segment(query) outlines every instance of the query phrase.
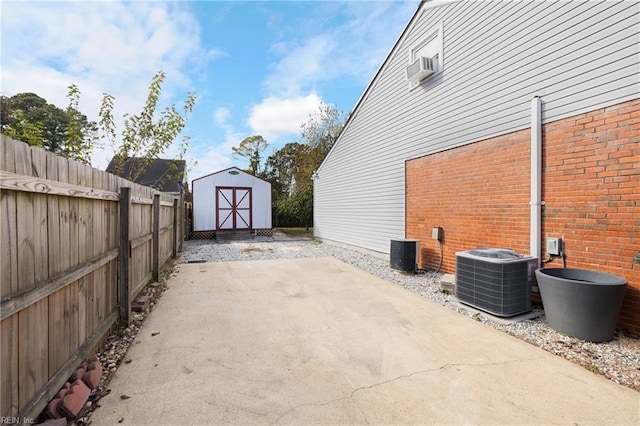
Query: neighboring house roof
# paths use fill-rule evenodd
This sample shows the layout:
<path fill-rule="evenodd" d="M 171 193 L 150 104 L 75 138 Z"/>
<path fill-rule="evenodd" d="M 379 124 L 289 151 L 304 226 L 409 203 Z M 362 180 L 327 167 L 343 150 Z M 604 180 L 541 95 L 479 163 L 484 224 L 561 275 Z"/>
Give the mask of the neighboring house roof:
<path fill-rule="evenodd" d="M 130 157 L 119 169 L 116 157 L 114 157 L 107 167 L 106 171 L 130 180 L 141 185 L 148 186 L 163 192 L 177 193 L 181 192 L 181 184 L 184 178 L 186 166 L 186 161 L 182 160 L 164 159 L 153 159 L 145 168 L 143 165 L 146 159 L 137 157 Z M 135 170 L 140 167 L 144 168 L 143 172 L 139 174 Z"/>

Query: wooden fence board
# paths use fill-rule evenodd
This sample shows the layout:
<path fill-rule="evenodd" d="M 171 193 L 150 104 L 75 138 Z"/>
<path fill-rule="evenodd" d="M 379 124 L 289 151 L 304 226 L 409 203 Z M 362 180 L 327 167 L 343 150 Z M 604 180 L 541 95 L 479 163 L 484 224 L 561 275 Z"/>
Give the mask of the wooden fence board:
<path fill-rule="evenodd" d="M 97 258 L 91 259 L 85 263 L 69 270 L 55 275 L 42 282 L 38 282 L 32 286 L 4 297 L 1 304 L 0 319 L 3 319 L 18 312 L 28 306 L 54 294 L 60 289 L 67 286 L 94 271 L 98 269 L 117 258 L 117 248 L 104 254 Z"/>
<path fill-rule="evenodd" d="M 62 271 L 69 269 L 71 265 L 70 258 L 70 243 L 69 239 L 70 233 L 70 201 L 69 197 L 59 197 L 59 213 L 60 235 L 60 252 L 66 254 L 61 256 L 60 257 L 60 265 Z M 68 165 L 68 160 L 59 156 L 57 159 L 58 180 L 64 183 L 68 183 L 69 176 Z"/>
<path fill-rule="evenodd" d="M 108 294 L 107 290 L 108 286 L 109 268 L 106 264 L 105 266 L 94 273 L 96 277 L 96 282 L 95 282 L 97 293 L 97 304 L 98 308 L 97 313 L 97 324 L 101 324 L 104 319 L 108 316 L 109 312 L 107 312 L 108 306 Z"/>
<path fill-rule="evenodd" d="M 17 290 L 17 212 L 16 207 L 17 199 L 17 195 L 16 191 L 1 190 L 0 195 L 0 232 L 2 232 L 0 240 L 0 249 L 2 250 L 0 258 L 0 296 L 4 296 Z M 13 141 L 1 134 L 0 144 L 0 164 L 2 168 L 15 173 L 15 151 Z"/>
<path fill-rule="evenodd" d="M 59 214 L 59 197 L 55 196 L 47 196 L 48 210 L 48 264 L 49 276 L 53 276 L 62 271 L 60 259 L 61 255 L 60 248 L 60 241 L 61 237 L 60 233 Z M 57 156 L 52 153 L 46 153 L 47 171 L 47 180 L 58 180 Z"/>
<path fill-rule="evenodd" d="M 92 209 L 92 224 L 91 235 L 101 235 L 97 233 L 99 233 L 102 225 L 102 215 L 100 214 L 101 208 L 97 202 L 93 202 L 91 205 Z M 93 187 L 101 189 L 102 184 L 100 175 L 98 170 L 92 169 L 92 177 Z M 94 257 L 100 253 L 102 249 L 102 243 L 101 239 L 93 239 L 93 246 L 92 257 Z"/>
<path fill-rule="evenodd" d="M 35 280 L 35 264 L 34 241 L 34 216 L 33 195 L 25 193 L 17 193 L 17 209 L 20 219 L 17 224 L 18 257 L 18 288 L 25 288 L 34 284 Z M 23 144 L 16 147 L 15 157 L 16 171 L 23 174 L 27 175 L 31 174 L 30 150 L 28 145 Z"/>
<path fill-rule="evenodd" d="M 152 281 L 152 273 L 150 272 L 141 278 L 141 280 L 137 283 L 136 283 L 132 289 L 132 300 L 136 300 L 135 299 L 139 293 L 143 290 L 146 285 Z"/>
<path fill-rule="evenodd" d="M 34 392 L 46 381 L 48 374 L 48 337 L 46 332 L 42 332 L 43 327 L 48 327 L 47 303 L 39 303 L 28 307 L 18 313 L 18 333 L 21 337 L 18 341 L 18 398 L 19 406 L 25 404 Z M 36 269 L 35 260 L 35 230 L 37 220 L 34 216 L 34 195 L 30 193 L 17 193 L 16 210 L 18 215 L 17 226 L 17 233 L 18 249 L 17 254 L 18 290 L 34 285 Z M 15 172 L 28 176 L 32 176 L 31 151 L 27 144 L 15 144 Z"/>
<path fill-rule="evenodd" d="M 28 419 L 35 419 L 46 405 L 48 401 L 64 384 L 83 359 L 87 358 L 90 353 L 115 322 L 118 316 L 115 311 L 110 317 L 105 320 L 95 332 L 86 339 L 83 343 L 65 363 L 49 380 L 46 384 L 39 389 L 20 411 L 20 417 Z"/>
<path fill-rule="evenodd" d="M 88 335 L 87 330 L 87 280 L 85 275 L 78 280 L 78 317 L 79 321 L 78 326 L 78 336 L 79 342 L 84 342 Z"/>
<path fill-rule="evenodd" d="M 64 203 L 60 197 L 50 195 L 47 199 L 49 223 L 47 234 L 48 240 L 48 267 L 50 276 L 54 276 L 65 271 L 63 258 L 69 254 L 62 251 L 62 240 L 68 238 L 64 231 Z M 49 347 L 48 366 L 50 373 L 54 374 L 65 359 L 64 319 L 64 309 L 65 299 L 63 289 L 44 299 L 48 304 L 49 311 L 48 324 L 48 336 Z M 58 166 L 59 158 L 51 153 L 47 153 L 47 169 L 46 178 L 57 181 L 62 177 Z"/>
<path fill-rule="evenodd" d="M 93 205 L 94 204 L 93 200 L 86 202 L 86 209 L 84 212 L 84 222 L 86 230 L 87 237 L 84 241 L 85 249 L 88 257 L 93 259 L 94 247 L 94 241 L 95 237 L 94 230 Z M 85 180 L 85 185 L 88 187 L 93 187 L 93 175 L 92 171 L 93 169 L 89 166 L 85 166 L 83 177 Z"/>
<path fill-rule="evenodd" d="M 69 197 L 69 262 L 71 267 L 75 267 L 79 262 L 79 199 L 74 197 Z M 68 179 L 70 184 L 78 185 L 78 168 L 79 164 L 75 161 L 68 161 Z"/>
<path fill-rule="evenodd" d="M 14 155 L 15 171 L 16 173 L 31 177 L 33 176 L 31 168 L 31 149 L 29 145 L 20 143 L 18 142 L 14 142 Z"/>
<path fill-rule="evenodd" d="M 28 287 L 35 282 L 35 264 L 34 241 L 33 198 L 32 194 L 22 194 L 18 193 L 16 201 L 16 208 L 20 213 L 20 220 L 18 220 L 17 232 L 18 246 L 18 288 Z"/>
<path fill-rule="evenodd" d="M 107 287 L 107 312 L 113 313 L 117 311 L 117 288 L 114 284 Z M 116 283 L 117 281 L 118 265 L 117 260 L 114 260 L 108 264 L 109 280 L 110 283 Z"/>
<path fill-rule="evenodd" d="M 49 348 L 48 367 L 50 371 L 55 372 L 65 361 L 68 354 L 65 339 L 65 325 L 66 323 L 64 315 L 66 299 L 65 288 L 62 288 L 55 293 L 50 295 L 46 300 L 49 305 L 48 338 L 51 343 Z"/>
<path fill-rule="evenodd" d="M 3 320 L 0 324 L 0 345 L 2 352 L 0 359 L 0 367 L 2 371 L 0 393 L 0 416 L 11 417 L 17 414 L 19 407 L 19 396 L 18 392 L 19 376 L 18 362 L 19 354 L 18 340 L 19 328 L 18 316 L 14 315 Z M 17 195 L 15 191 L 2 190 L 0 194 L 0 230 L 1 234 L 0 241 L 0 296 L 5 296 L 18 290 L 17 231 Z M 12 141 L 2 136 L 2 146 L 0 151 L 2 167 L 11 171 L 15 171 L 15 159 Z"/>
<path fill-rule="evenodd" d="M 93 233 L 93 205 L 94 201 L 90 199 L 81 199 L 79 206 L 79 232 L 78 230 L 79 258 L 79 262 L 86 262 L 92 258 L 94 234 Z M 84 342 L 87 337 L 91 335 L 96 326 L 92 322 L 91 304 L 89 299 L 91 296 L 90 283 L 90 272 L 89 275 L 85 274 L 78 279 L 78 315 L 79 319 L 78 330 L 78 337 L 80 342 Z M 85 187 L 93 187 L 93 169 L 88 165 L 80 165 L 78 175 L 78 185 Z"/>
<path fill-rule="evenodd" d="M 11 172 L 15 172 L 14 145 L 14 141 L 6 136 L 0 133 L 0 155 L 0 170 L 5 170 Z"/>
<path fill-rule="evenodd" d="M 79 303 L 78 299 L 79 295 L 79 284 L 77 280 L 65 288 L 67 295 L 67 304 L 66 321 L 67 325 L 66 330 L 68 334 L 68 350 L 69 352 L 65 358 L 65 360 L 79 347 L 82 342 L 79 339 L 79 325 L 80 321 L 79 310 Z"/>
<path fill-rule="evenodd" d="M 59 195 L 68 197 L 92 199 L 113 201 L 117 201 L 117 193 L 86 187 L 79 186 L 61 182 L 57 182 L 50 180 L 25 176 L 14 172 L 0 171 L 0 188 L 22 192 L 52 195 Z M 47 156 L 51 153 L 47 152 Z"/>
<path fill-rule="evenodd" d="M 12 417 L 16 415 L 19 408 L 18 385 L 18 336 L 19 332 L 18 323 L 18 316 L 14 315 L 4 320 L 0 323 L 0 344 L 2 348 L 2 356 L 0 359 L 0 368 L 2 369 L 0 406 L 1 410 L 0 415 L 6 417 Z"/>
<path fill-rule="evenodd" d="M 49 276 L 48 265 L 48 240 L 47 231 L 48 227 L 47 198 L 45 195 L 33 194 L 34 218 L 34 246 L 35 268 L 34 272 L 36 282 L 44 280 Z M 36 147 L 32 147 L 30 152 L 32 164 L 32 172 L 35 177 L 46 178 L 46 155 L 44 151 Z"/>
<path fill-rule="evenodd" d="M 19 337 L 18 341 L 19 353 L 18 367 L 19 387 L 19 405 L 24 406 L 28 401 L 48 380 L 48 317 L 48 308 L 47 301 L 45 300 L 26 308 L 18 314 L 19 328 Z"/>
<path fill-rule="evenodd" d="M 91 334 L 93 330 L 97 329 L 98 325 L 95 319 L 95 295 L 94 280 L 93 278 L 94 270 L 85 276 L 85 289 L 86 297 L 85 301 L 86 323 L 86 333 Z"/>
<path fill-rule="evenodd" d="M 181 236 L 183 232 L 174 224 L 183 222 L 174 216 L 175 205 L 171 194 L 159 194 L 159 221 L 154 219 L 152 201 L 157 191 L 27 145 L 2 136 L 0 140 L 0 258 L 0 338 L 2 349 L 0 360 L 2 368 L 0 408 L 3 415 L 35 417 L 80 361 L 112 325 L 118 313 L 120 264 L 125 264 L 130 279 L 126 288 L 127 310 L 131 300 L 153 277 L 153 248 L 156 244 L 160 265 L 171 255 L 174 232 Z M 131 188 L 128 212 L 121 214 L 120 191 L 123 186 Z M 129 234 L 121 241 L 120 217 Z M 134 249 L 129 256 L 129 243 Z"/>
<path fill-rule="evenodd" d="M 78 262 L 82 263 L 89 259 L 90 255 L 87 251 L 87 240 L 89 235 L 87 231 L 87 209 L 90 201 L 85 199 L 78 199 Z M 85 165 L 78 164 L 77 167 L 77 184 L 80 186 L 86 186 L 87 184 Z"/>
<path fill-rule="evenodd" d="M 0 246 L 1 253 L 0 260 L 0 298 L 17 290 L 17 221 L 17 194 L 13 191 L 5 191 L 3 190 L 0 195 L 0 233 L 1 231 Z"/>

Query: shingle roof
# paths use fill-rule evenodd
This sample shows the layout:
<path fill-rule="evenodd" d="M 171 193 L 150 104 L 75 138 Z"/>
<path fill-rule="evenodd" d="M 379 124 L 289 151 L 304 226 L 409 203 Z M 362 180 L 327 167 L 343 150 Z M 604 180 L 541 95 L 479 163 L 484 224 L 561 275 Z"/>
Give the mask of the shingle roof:
<path fill-rule="evenodd" d="M 139 184 L 152 187 L 163 192 L 180 192 L 180 187 L 178 182 L 183 182 L 186 165 L 185 160 L 161 159 L 155 159 L 149 160 L 137 157 L 131 157 L 124 162 L 121 167 L 118 167 L 118 160 L 115 156 L 107 167 L 106 171 L 112 173 Z M 139 174 L 135 171 L 141 168 L 145 169 Z M 149 161 L 151 162 L 145 168 L 145 164 Z"/>

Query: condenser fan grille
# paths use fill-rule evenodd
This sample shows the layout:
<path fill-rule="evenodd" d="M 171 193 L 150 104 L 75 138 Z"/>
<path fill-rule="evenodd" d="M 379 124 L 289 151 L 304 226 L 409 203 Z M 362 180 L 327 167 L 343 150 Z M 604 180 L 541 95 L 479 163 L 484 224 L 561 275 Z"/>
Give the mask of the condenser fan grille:
<path fill-rule="evenodd" d="M 499 316 L 510 316 L 531 311 L 531 298 L 530 265 L 533 258 L 520 256 L 516 258 L 502 259 L 493 258 L 481 259 L 482 255 L 464 253 L 456 253 L 456 295 L 461 302 Z"/>

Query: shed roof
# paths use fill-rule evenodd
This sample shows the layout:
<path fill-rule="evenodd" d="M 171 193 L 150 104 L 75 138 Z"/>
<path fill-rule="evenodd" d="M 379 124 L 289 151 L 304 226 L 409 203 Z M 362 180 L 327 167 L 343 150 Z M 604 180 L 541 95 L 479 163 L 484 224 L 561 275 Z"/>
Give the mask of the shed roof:
<path fill-rule="evenodd" d="M 219 174 L 220 174 L 234 170 L 235 170 L 241 173 L 249 176 L 256 179 L 261 180 L 270 184 L 270 182 L 257 176 L 250 174 L 239 168 L 234 166 L 235 167 L 231 167 L 197 178 L 193 179 L 192 182 Z"/>

